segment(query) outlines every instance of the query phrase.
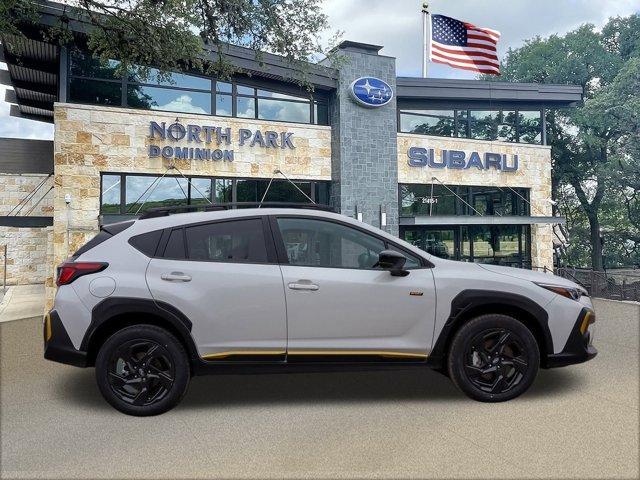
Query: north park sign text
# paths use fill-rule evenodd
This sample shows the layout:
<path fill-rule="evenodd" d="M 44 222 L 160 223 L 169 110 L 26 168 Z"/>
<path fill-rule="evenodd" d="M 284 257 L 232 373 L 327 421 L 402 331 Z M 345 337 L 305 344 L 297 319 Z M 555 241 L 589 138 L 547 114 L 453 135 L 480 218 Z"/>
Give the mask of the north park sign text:
<path fill-rule="evenodd" d="M 151 158 L 156 157 L 195 160 L 214 161 L 234 161 L 234 149 L 225 148 L 232 145 L 266 148 L 264 149 L 294 149 L 293 132 L 283 132 L 254 130 L 243 128 L 234 131 L 229 127 L 204 126 L 190 124 L 184 125 L 179 122 L 170 123 L 150 121 L 149 137 L 150 143 L 148 153 Z M 191 146 L 160 145 L 159 142 L 178 142 L 185 141 Z M 214 144 L 219 148 L 208 148 L 204 146 Z"/>

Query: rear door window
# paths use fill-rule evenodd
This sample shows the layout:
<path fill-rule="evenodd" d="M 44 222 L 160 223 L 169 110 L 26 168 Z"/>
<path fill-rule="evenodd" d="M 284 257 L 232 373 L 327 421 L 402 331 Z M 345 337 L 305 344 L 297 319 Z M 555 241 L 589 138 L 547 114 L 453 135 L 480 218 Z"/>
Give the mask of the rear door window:
<path fill-rule="evenodd" d="M 239 263 L 268 263 L 268 258 L 262 219 L 244 219 L 185 227 L 187 246 L 187 258 L 191 260 Z"/>
<path fill-rule="evenodd" d="M 166 245 L 163 257 L 173 259 L 185 259 L 184 233 L 182 228 L 178 228 L 171 231 L 169 238 Z"/>

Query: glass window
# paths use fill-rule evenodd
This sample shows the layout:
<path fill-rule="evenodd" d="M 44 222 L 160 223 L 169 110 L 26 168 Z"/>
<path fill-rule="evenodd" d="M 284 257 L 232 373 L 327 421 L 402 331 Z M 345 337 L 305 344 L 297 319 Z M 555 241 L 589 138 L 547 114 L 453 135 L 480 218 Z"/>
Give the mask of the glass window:
<path fill-rule="evenodd" d="M 400 112 L 401 132 L 415 133 L 439 136 L 454 136 L 454 111 L 427 110 L 418 110 L 414 111 Z"/>
<path fill-rule="evenodd" d="M 499 226 L 475 226 L 471 227 L 471 239 L 473 243 L 473 261 L 477 263 L 487 263 L 511 266 L 517 266 L 521 264 L 522 260 L 520 233 L 522 226 L 516 225 L 501 225 Z"/>
<path fill-rule="evenodd" d="M 121 179 L 120 175 L 102 175 L 102 180 L 101 213 L 106 214 L 120 214 L 121 192 L 121 187 L 120 189 Z"/>
<path fill-rule="evenodd" d="M 255 98 L 237 97 L 236 102 L 236 107 L 237 111 L 236 113 L 237 117 L 246 118 L 255 118 Z"/>
<path fill-rule="evenodd" d="M 218 81 L 216 83 L 216 90 L 217 92 L 232 93 L 232 84 L 230 83 Z"/>
<path fill-rule="evenodd" d="M 433 197 L 431 193 L 431 184 L 399 184 L 400 216 L 457 215 L 478 215 L 476 214 L 505 216 L 518 215 L 529 215 L 529 210 L 527 200 L 529 190 L 525 188 L 475 187 L 433 184 Z"/>
<path fill-rule="evenodd" d="M 384 242 L 359 230 L 332 222 L 312 219 L 280 217 L 278 221 L 290 264 L 318 267 L 347 268 L 356 269 L 371 269 L 378 260 L 379 253 L 385 249 Z"/>
<path fill-rule="evenodd" d="M 456 215 L 456 205 L 459 201 L 455 195 L 442 185 L 433 185 L 433 197 L 431 184 L 422 184 L 418 185 L 400 185 L 401 201 L 401 216 L 432 215 Z"/>
<path fill-rule="evenodd" d="M 215 203 L 227 203 L 232 202 L 232 180 L 228 179 L 215 179 L 214 182 L 215 183 L 214 200 Z"/>
<path fill-rule="evenodd" d="M 329 125 L 328 110 L 328 105 L 326 104 L 314 102 L 314 118 L 315 124 L 322 125 Z"/>
<path fill-rule="evenodd" d="M 456 130 L 456 136 L 462 138 L 468 138 L 469 136 L 468 114 L 468 110 L 456 110 L 455 114 L 456 114 L 457 129 Z"/>
<path fill-rule="evenodd" d="M 72 101 L 80 103 L 119 106 L 122 104 L 122 88 L 120 82 L 112 82 L 75 78 L 70 79 L 70 86 L 69 97 Z"/>
<path fill-rule="evenodd" d="M 266 191 L 265 202 L 289 202 L 308 203 L 309 199 L 304 195 L 293 185 L 289 182 L 284 180 L 274 180 L 268 190 L 269 180 L 259 180 L 257 186 L 257 201 L 261 200 Z M 294 182 L 297 187 L 309 197 L 311 197 L 311 182 Z"/>
<path fill-rule="evenodd" d="M 266 99 L 258 98 L 258 118 L 268 120 L 283 121 L 303 123 L 310 123 L 310 104 L 307 102 L 304 103 L 288 101 L 283 101 L 271 99 Z"/>
<path fill-rule="evenodd" d="M 497 140 L 498 130 L 497 120 L 495 114 L 497 112 L 487 111 L 472 111 L 470 113 L 470 119 L 471 123 L 470 128 L 470 137 L 475 139 L 488 140 Z"/>
<path fill-rule="evenodd" d="M 262 219 L 249 219 L 186 227 L 186 234 L 189 260 L 211 261 L 241 263 L 267 263 L 267 255 L 262 224 Z"/>
<path fill-rule="evenodd" d="M 519 141 L 525 143 L 540 144 L 542 139 L 541 130 L 541 111 L 518 111 L 518 119 Z"/>
<path fill-rule="evenodd" d="M 258 180 L 241 180 L 236 180 L 236 202 L 254 202 L 258 201 L 258 192 L 257 194 Z"/>
<path fill-rule="evenodd" d="M 137 85 L 129 85 L 127 92 L 127 103 L 129 107 L 157 110 L 202 114 L 211 114 L 211 94 L 202 92 L 185 91 L 158 87 L 148 87 Z"/>
<path fill-rule="evenodd" d="M 245 95 L 251 95 L 251 96 L 255 95 L 255 89 L 251 87 L 247 87 L 242 85 L 236 85 L 236 89 L 238 94 Z"/>
<path fill-rule="evenodd" d="M 497 128 L 497 139 L 501 141 L 512 142 L 517 142 L 516 131 L 516 111 L 500 111 L 495 113 Z"/>
<path fill-rule="evenodd" d="M 150 208 L 164 206 L 187 205 L 187 190 L 188 188 L 186 179 L 175 177 L 166 177 L 162 178 L 150 176 L 136 176 L 130 175 L 126 177 L 126 200 L 125 211 L 128 213 L 142 212 Z"/>
<path fill-rule="evenodd" d="M 211 80 L 207 78 L 179 73 L 169 73 L 161 76 L 159 70 L 152 68 L 139 67 L 137 66 L 132 68 L 129 74 L 129 80 L 133 82 L 161 85 L 204 90 L 210 91 L 211 87 Z"/>
<path fill-rule="evenodd" d="M 190 204 L 195 205 L 201 204 L 206 205 L 211 203 L 212 188 L 211 190 L 212 180 L 208 178 L 191 178 L 190 195 Z"/>
<path fill-rule="evenodd" d="M 220 116 L 232 116 L 232 96 L 224 94 L 216 94 L 215 115 Z"/>
<path fill-rule="evenodd" d="M 70 57 L 70 74 L 76 76 L 82 76 L 103 79 L 116 79 L 122 77 L 115 72 L 120 65 L 120 62 L 115 60 L 108 60 L 104 63 L 98 58 L 94 57 L 88 52 L 82 51 L 78 49 L 72 49 Z"/>
<path fill-rule="evenodd" d="M 179 259 L 185 259 L 184 233 L 182 228 L 172 230 L 167 243 L 164 253 L 163 258 Z"/>
<path fill-rule="evenodd" d="M 434 256 L 447 259 L 455 258 L 455 237 L 453 229 L 446 229 L 438 230 L 422 228 L 409 228 L 404 231 L 403 236 L 404 240 Z"/>
<path fill-rule="evenodd" d="M 328 205 L 330 201 L 330 182 L 315 182 L 315 202 L 319 204 Z"/>
<path fill-rule="evenodd" d="M 260 97 L 266 97 L 278 99 L 287 99 L 300 101 L 302 100 L 306 100 L 304 97 L 291 95 L 275 92 L 264 90 L 258 89 L 256 94 Z"/>

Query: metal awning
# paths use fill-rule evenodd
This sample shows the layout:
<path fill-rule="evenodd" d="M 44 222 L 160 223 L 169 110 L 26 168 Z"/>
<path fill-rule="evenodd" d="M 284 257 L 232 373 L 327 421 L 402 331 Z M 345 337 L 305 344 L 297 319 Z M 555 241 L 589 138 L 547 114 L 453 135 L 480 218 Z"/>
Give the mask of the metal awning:
<path fill-rule="evenodd" d="M 443 216 L 428 216 L 400 217 L 400 224 L 405 226 L 410 225 L 520 225 L 543 224 L 566 224 L 566 217 L 558 216 L 503 216 L 455 215 L 445 215 Z"/>
<path fill-rule="evenodd" d="M 53 119 L 53 104 L 57 99 L 57 92 L 59 61 L 59 48 L 50 44 L 30 38 L 23 38 L 12 35 L 0 35 L 2 59 L 7 65 L 8 70 L 0 70 L 0 84 L 13 87 L 13 90 L 6 90 L 5 101 L 11 105 L 10 116 L 27 118 L 52 123 Z"/>

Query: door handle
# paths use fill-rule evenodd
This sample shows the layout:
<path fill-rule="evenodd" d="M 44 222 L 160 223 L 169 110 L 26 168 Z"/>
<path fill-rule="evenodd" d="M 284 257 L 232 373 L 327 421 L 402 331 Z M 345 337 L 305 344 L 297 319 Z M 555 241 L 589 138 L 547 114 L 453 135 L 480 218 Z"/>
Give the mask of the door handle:
<path fill-rule="evenodd" d="M 187 282 L 191 281 L 192 277 L 181 272 L 172 272 L 170 273 L 165 273 L 161 274 L 161 279 L 167 281 L 176 281 Z"/>
<path fill-rule="evenodd" d="M 287 284 L 289 288 L 293 290 L 300 290 L 315 291 L 319 290 L 319 286 L 315 284 L 308 282 L 310 283 L 303 283 L 303 281 L 300 281 L 296 282 Z"/>

